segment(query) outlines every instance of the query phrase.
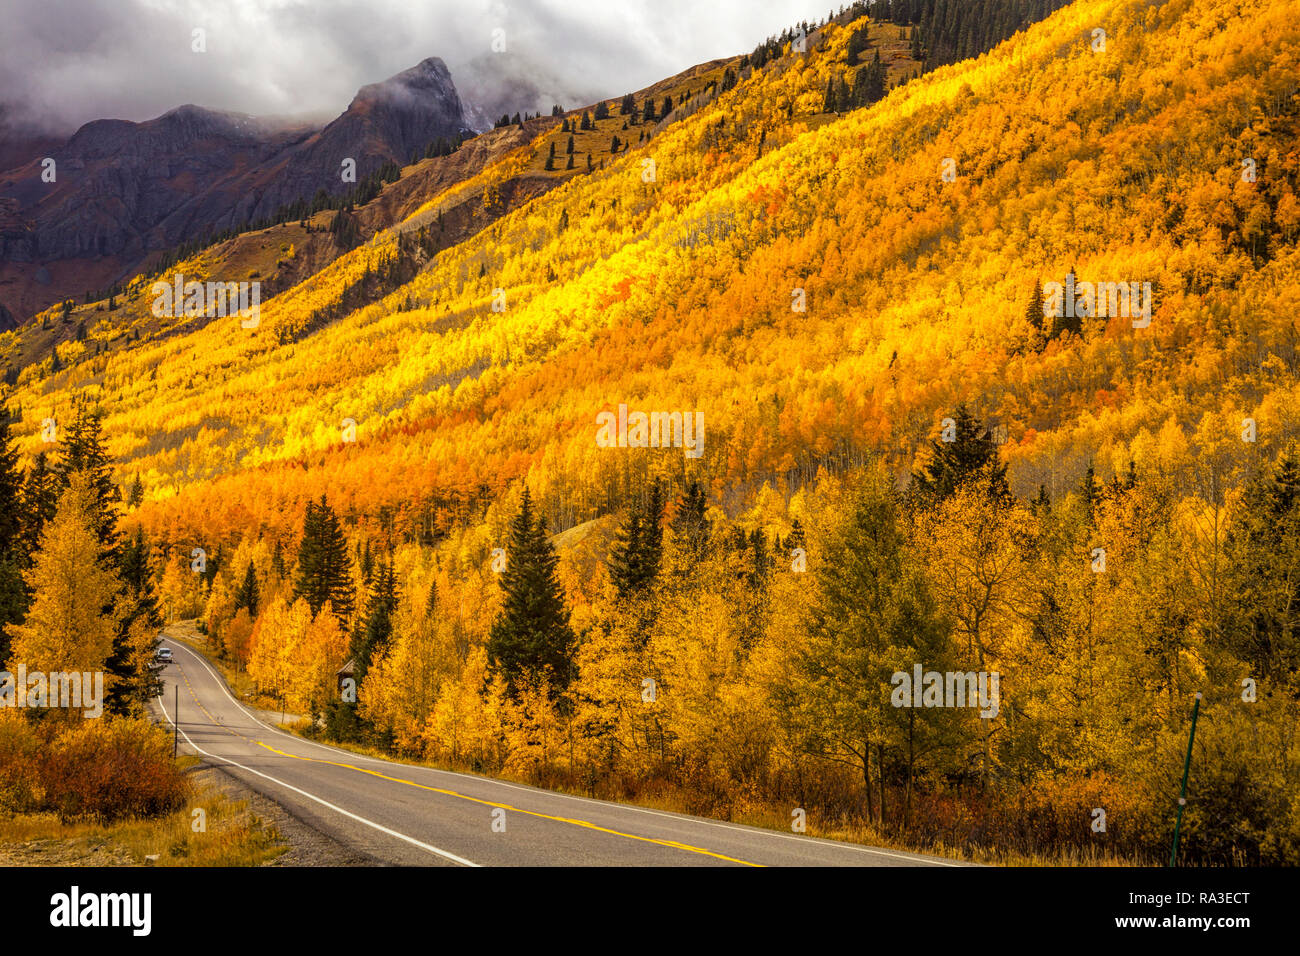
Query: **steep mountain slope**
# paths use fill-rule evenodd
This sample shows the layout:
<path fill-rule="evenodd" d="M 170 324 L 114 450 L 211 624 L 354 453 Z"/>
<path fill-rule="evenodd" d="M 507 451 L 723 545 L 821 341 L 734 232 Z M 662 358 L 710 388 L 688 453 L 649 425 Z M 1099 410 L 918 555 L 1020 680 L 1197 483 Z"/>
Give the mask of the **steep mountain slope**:
<path fill-rule="evenodd" d="M 249 116 L 186 105 L 144 123 L 102 119 L 85 125 L 65 144 L 48 154 L 55 162 L 55 182 L 45 182 L 43 161 L 35 160 L 0 176 L 0 264 L 0 289 L 11 310 L 26 314 L 104 283 L 84 283 L 88 275 L 115 279 L 154 252 L 211 233 L 267 218 L 289 202 L 312 197 L 318 190 L 339 194 L 349 188 L 341 177 L 344 159 L 354 160 L 356 182 L 390 162 L 400 164 L 438 138 L 458 135 L 465 126 L 461 104 L 443 61 L 430 57 L 411 69 L 360 90 L 346 111 L 323 129 L 274 124 Z"/>
<path fill-rule="evenodd" d="M 62 348 L 62 362 L 134 347 L 155 337 L 205 325 L 205 316 L 156 317 L 149 289 L 155 277 L 180 273 L 193 280 L 257 280 L 264 300 L 310 277 L 357 244 L 400 222 L 403 232 L 426 225 L 435 233 L 423 242 L 423 256 L 463 241 L 514 209 L 573 177 L 604 169 L 611 131 L 626 125 L 627 116 L 593 121 L 591 131 L 579 130 L 579 110 L 572 115 L 572 134 L 560 129 L 570 121 L 546 115 L 491 130 L 465 141 L 449 155 L 433 155 L 395 172 L 396 180 L 373 179 L 374 197 L 339 214 L 327 209 L 263 229 L 247 231 L 189 255 L 173 251 L 158 267 L 142 272 L 100 300 L 51 309 L 0 342 L 0 365 L 7 380 L 15 381 L 19 371 L 38 366 L 26 374 L 42 375 L 39 366 L 54 367 L 53 350 Z M 684 102 L 687 97 L 713 96 L 732 60 L 701 64 L 634 94 L 639 102 L 653 95 L 658 105 L 665 96 Z M 581 163 L 548 162 L 540 149 L 553 147 L 561 157 L 571 136 Z M 369 302 L 381 294 L 372 281 L 362 297 Z M 349 237 L 339 231 L 343 222 L 350 226 Z M 86 338 L 87 346 L 70 344 Z M 317 315 L 313 328 L 325 319 Z"/>
<path fill-rule="evenodd" d="M 715 98 L 686 98 L 665 121 L 608 135 L 651 137 L 605 157 L 606 169 L 573 179 L 428 262 L 408 284 L 290 346 L 276 332 L 296 326 L 399 255 L 398 230 L 390 230 L 264 306 L 261 328 L 246 334 L 228 322 L 21 385 L 14 394 L 32 453 L 41 418 L 64 413 L 74 391 L 100 397 L 125 475 L 138 469 L 154 503 L 145 511 L 176 534 L 249 521 L 279 524 L 294 502 L 325 489 L 347 509 L 400 508 L 415 517 L 530 470 L 551 514 L 566 525 L 602 513 L 634 472 L 703 477 L 723 502 L 739 503 L 764 480 L 799 480 L 821 465 L 876 450 L 904 469 L 945 412 L 963 398 L 1008 432 L 1005 451 L 1017 489 L 1065 487 L 1093 457 L 1104 471 L 1158 458 L 1173 429 L 1191 441 L 1235 440 L 1243 416 L 1257 419 L 1262 453 L 1295 429 L 1296 349 L 1296 26 L 1285 10 L 1242 7 L 1224 0 L 1077 3 L 976 61 L 945 68 L 895 89 L 883 102 L 838 116 L 821 112 L 827 81 L 845 76 L 849 26 L 831 25 L 812 38 L 808 55 L 786 52 Z M 1074 270 L 1084 279 L 1152 282 L 1156 307 L 1149 328 L 1114 317 L 1046 342 L 1030 320 L 1045 282 Z M 613 457 L 595 446 L 596 415 L 623 402 L 634 409 L 703 411 L 707 451 L 696 461 L 674 451 Z M 483 204 L 524 157 L 510 157 L 477 181 Z M 874 33 L 887 61 L 909 40 L 890 24 Z M 343 418 L 359 423 L 357 444 L 339 441 Z M 1242 157 L 1256 159 L 1258 181 L 1242 182 Z M 792 291 L 805 289 L 807 312 L 792 311 Z M 1106 29 L 1105 53 L 1093 49 L 1097 25 Z"/>
<path fill-rule="evenodd" d="M 101 407 L 138 575 L 148 568 L 169 618 L 203 617 L 210 646 L 282 706 L 325 715 L 324 734 L 473 771 L 783 828 L 798 806 L 813 833 L 962 849 L 994 862 L 1167 862 L 1177 811 L 1185 863 L 1234 866 L 1300 863 L 1300 623 L 1295 592 L 1300 556 L 1299 22 L 1294 9 L 1220 0 L 1087 0 L 1067 7 L 980 57 L 916 76 L 931 53 L 912 23 L 870 22 L 859 4 L 804 37 L 802 24 L 752 51 L 631 96 L 493 131 L 469 147 L 482 153 L 426 159 L 364 203 L 199 251 L 175 270 L 224 282 L 275 272 L 258 317 L 152 317 L 147 276 L 103 306 L 42 313 L 50 338 L 81 328 L 6 392 L 31 472 L 19 504 L 30 541 L 48 500 L 37 454 L 87 448 L 99 424 L 79 398 Z M 609 423 L 649 412 L 693 423 L 688 442 L 612 448 Z M 1193 788 L 1174 811 L 1194 692 L 1198 710 Z M 32 327 L 0 335 L 0 361 L 29 349 Z M 358 699 L 340 701 L 336 673 L 357 660 Z M 889 4 L 953 14 L 950 0 Z M 942 34 L 942 49 L 963 48 L 960 28 Z"/>

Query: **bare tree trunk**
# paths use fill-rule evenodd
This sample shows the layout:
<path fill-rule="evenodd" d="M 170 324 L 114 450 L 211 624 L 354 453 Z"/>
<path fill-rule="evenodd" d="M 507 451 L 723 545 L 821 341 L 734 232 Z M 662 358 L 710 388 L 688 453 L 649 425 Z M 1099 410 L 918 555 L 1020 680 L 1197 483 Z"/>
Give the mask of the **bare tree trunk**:
<path fill-rule="evenodd" d="M 877 744 L 877 772 L 879 780 L 880 794 L 880 824 L 883 831 L 886 817 L 886 789 L 884 766 L 883 744 Z"/>
<path fill-rule="evenodd" d="M 864 744 L 864 748 L 862 754 L 862 764 L 867 804 L 867 821 L 869 825 L 873 821 L 874 813 L 872 787 L 872 783 L 870 773 L 870 751 L 869 744 Z"/>
<path fill-rule="evenodd" d="M 908 768 L 905 795 L 905 801 L 903 823 L 903 829 L 906 831 L 910 825 L 911 814 L 915 756 L 914 736 L 915 710 L 910 710 L 908 725 Z"/>

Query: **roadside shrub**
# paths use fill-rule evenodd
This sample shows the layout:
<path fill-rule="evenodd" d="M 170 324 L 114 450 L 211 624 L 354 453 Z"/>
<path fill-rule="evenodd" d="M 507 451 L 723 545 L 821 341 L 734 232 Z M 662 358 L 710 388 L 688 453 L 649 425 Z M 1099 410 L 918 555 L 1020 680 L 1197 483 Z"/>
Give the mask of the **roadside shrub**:
<path fill-rule="evenodd" d="M 40 781 L 37 764 L 41 741 L 33 726 L 20 714 L 10 709 L 2 709 L 0 713 L 0 813 L 32 812 L 40 807 Z"/>
<path fill-rule="evenodd" d="M 81 818 L 110 822 L 130 817 L 153 817 L 171 812 L 182 806 L 189 792 L 188 782 L 173 762 L 168 736 L 144 718 L 81 721 L 62 729 L 38 764 L 47 807 L 65 821 Z"/>

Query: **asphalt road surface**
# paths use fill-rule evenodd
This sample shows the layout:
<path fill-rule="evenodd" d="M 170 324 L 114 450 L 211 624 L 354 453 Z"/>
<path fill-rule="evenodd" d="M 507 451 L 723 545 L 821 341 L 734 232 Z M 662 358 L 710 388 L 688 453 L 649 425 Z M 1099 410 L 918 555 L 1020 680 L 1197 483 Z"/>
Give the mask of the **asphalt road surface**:
<path fill-rule="evenodd" d="M 156 702 L 169 728 L 173 718 L 174 685 L 179 685 L 179 745 L 283 806 L 293 816 L 362 855 L 392 865 L 527 866 L 958 866 L 951 860 L 808 837 L 563 794 L 495 779 L 370 758 L 306 740 L 265 724 L 234 699 L 221 676 L 197 653 L 179 642 L 167 642 L 175 657 L 162 673 L 167 688 Z"/>

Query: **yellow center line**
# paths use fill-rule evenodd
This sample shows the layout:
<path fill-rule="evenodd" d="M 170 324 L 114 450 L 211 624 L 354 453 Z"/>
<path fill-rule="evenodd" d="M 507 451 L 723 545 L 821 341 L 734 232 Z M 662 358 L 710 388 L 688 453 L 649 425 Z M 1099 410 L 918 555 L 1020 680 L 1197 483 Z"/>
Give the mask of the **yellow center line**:
<path fill-rule="evenodd" d="M 227 732 L 250 743 L 254 743 L 278 755 L 309 762 L 323 763 L 374 776 L 389 781 L 483 805 L 584 828 L 625 838 L 681 850 L 751 867 L 762 867 L 762 864 L 731 857 L 702 848 L 674 841 L 651 838 L 603 827 L 585 820 L 551 815 L 473 797 L 454 791 L 422 784 L 413 781 L 395 777 L 349 764 L 298 755 L 279 750 L 262 741 L 257 741 L 245 736 L 218 722 L 199 701 L 184 669 L 178 668 L 194 702 L 211 722 Z"/>
<path fill-rule="evenodd" d="M 516 807 L 506 804 L 477 798 L 454 791 L 422 784 L 413 781 L 395 777 L 349 764 L 297 755 L 278 750 L 259 740 L 259 745 L 277 754 L 305 761 L 323 763 L 378 777 L 382 779 L 488 806 L 495 807 L 539 818 L 572 825 L 629 839 L 655 844 L 711 857 L 729 862 L 759 868 L 762 864 L 731 857 L 702 848 L 674 841 L 651 838 L 612 829 L 579 819 L 552 815 Z"/>

